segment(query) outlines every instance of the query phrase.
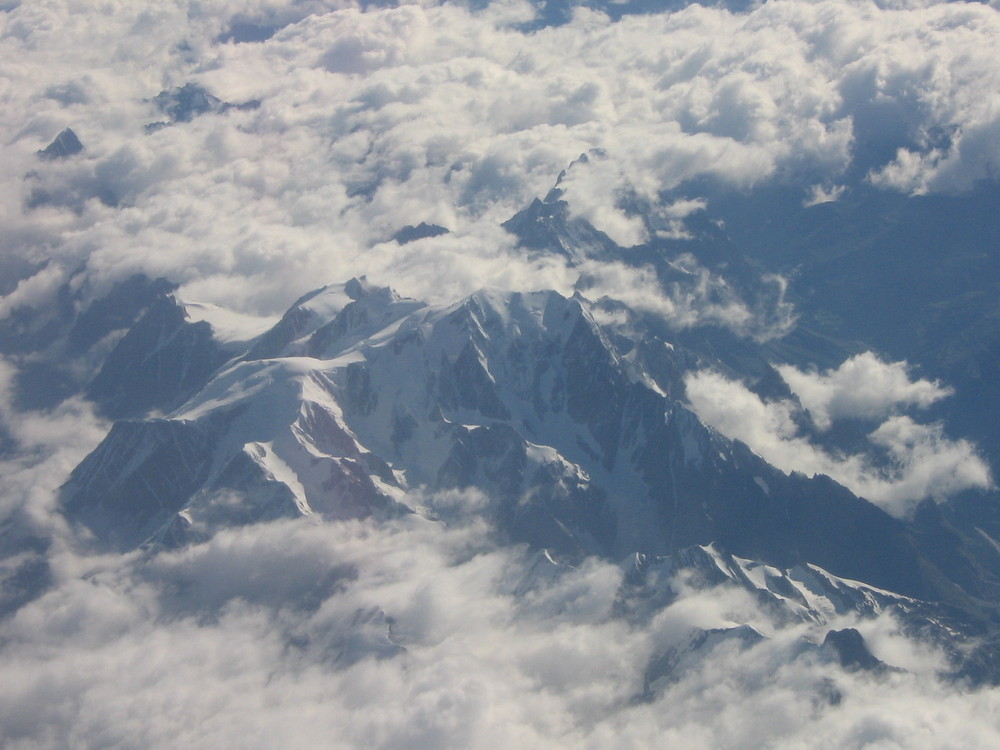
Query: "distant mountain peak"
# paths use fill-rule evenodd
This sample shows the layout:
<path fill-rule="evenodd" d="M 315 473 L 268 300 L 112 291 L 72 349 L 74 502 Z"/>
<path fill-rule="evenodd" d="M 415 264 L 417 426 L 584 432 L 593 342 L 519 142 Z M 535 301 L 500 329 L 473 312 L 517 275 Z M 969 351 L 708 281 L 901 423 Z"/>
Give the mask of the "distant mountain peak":
<path fill-rule="evenodd" d="M 53 141 L 45 148 L 36 152 L 38 158 L 46 161 L 50 161 L 68 158 L 81 152 L 84 150 L 84 146 L 71 128 L 67 127 L 57 135 Z"/>
<path fill-rule="evenodd" d="M 422 222 L 417 225 L 409 225 L 402 227 L 399 231 L 394 234 L 392 238 L 401 245 L 422 239 L 438 236 L 449 233 L 448 229 L 439 225 Z"/>
<path fill-rule="evenodd" d="M 244 111 L 260 108 L 261 101 L 256 99 L 238 103 L 224 101 L 196 83 L 190 82 L 182 86 L 163 90 L 153 98 L 152 102 L 160 112 L 167 116 L 168 120 L 146 124 L 146 131 L 150 133 L 177 123 L 186 123 L 201 115 L 212 113 L 223 113 L 233 109 Z"/>

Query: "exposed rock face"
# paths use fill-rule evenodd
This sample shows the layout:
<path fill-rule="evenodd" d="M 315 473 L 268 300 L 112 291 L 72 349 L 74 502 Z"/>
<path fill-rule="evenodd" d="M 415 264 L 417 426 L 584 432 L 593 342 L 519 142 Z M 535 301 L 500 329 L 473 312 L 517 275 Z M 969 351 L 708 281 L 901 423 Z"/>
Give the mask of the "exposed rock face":
<path fill-rule="evenodd" d="M 101 370 L 88 388 L 88 396 L 101 405 L 105 412 L 113 418 L 140 416 L 155 408 L 170 408 L 205 384 L 209 378 L 229 357 L 224 348 L 213 338 L 211 326 L 203 321 L 189 322 L 182 306 L 170 296 L 163 296 L 155 302 L 121 340 L 105 361 Z"/>
<path fill-rule="evenodd" d="M 231 110 L 253 110 L 259 108 L 261 103 L 258 99 L 239 103 L 226 102 L 210 93 L 198 84 L 188 83 L 182 86 L 162 91 L 153 98 L 152 103 L 169 119 L 146 124 L 146 131 L 151 133 L 174 124 L 188 122 L 201 115 L 212 113 L 224 113 Z"/>
<path fill-rule="evenodd" d="M 823 647 L 834 652 L 840 664 L 851 672 L 861 670 L 879 672 L 887 670 L 886 664 L 874 656 L 869 650 L 860 632 L 852 627 L 846 629 L 829 631 L 824 640 Z"/>
<path fill-rule="evenodd" d="M 44 161 L 50 161 L 68 158 L 77 154 L 83 151 L 84 147 L 75 133 L 71 128 L 66 128 L 58 134 L 54 140 L 44 149 L 37 152 L 37 156 Z"/>

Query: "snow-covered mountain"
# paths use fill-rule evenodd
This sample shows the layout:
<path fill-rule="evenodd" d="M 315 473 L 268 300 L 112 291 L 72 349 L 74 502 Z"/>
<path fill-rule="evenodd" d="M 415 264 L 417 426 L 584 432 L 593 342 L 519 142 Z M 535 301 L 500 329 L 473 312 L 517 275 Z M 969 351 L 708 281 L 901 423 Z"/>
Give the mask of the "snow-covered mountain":
<path fill-rule="evenodd" d="M 995 3 L 826 0 L 518 0 L 332 3 L 325 0 L 81 4 L 0 1 L 0 50 L 5 68 L 0 214 L 0 746 L 459 748 L 837 747 L 994 748 L 1000 744 L 1000 437 L 997 87 L 1000 17 Z"/>
<path fill-rule="evenodd" d="M 176 545 L 208 538 L 221 528 L 299 514 L 330 519 L 378 517 L 412 513 L 448 520 L 447 492 L 473 492 L 484 499 L 481 510 L 510 540 L 578 559 L 591 553 L 615 560 L 634 554 L 665 556 L 692 545 L 718 543 L 727 552 L 785 567 L 810 564 L 902 594 L 960 603 L 989 589 L 971 573 L 963 589 L 939 570 L 913 529 L 823 476 L 787 475 L 709 427 L 685 406 L 677 386 L 686 353 L 652 334 L 633 331 L 631 339 L 600 324 L 593 303 L 553 292 L 519 293 L 484 290 L 448 306 L 426 305 L 355 278 L 303 296 L 271 329 L 240 345 L 243 349 L 210 373 L 210 365 L 233 351 L 211 335 L 211 323 L 185 316 L 185 305 L 166 293 L 119 342 L 92 383 L 91 393 L 107 394 L 107 410 L 136 415 L 116 422 L 105 440 L 74 470 L 61 495 L 68 516 L 91 530 L 99 545 L 125 550 L 149 541 Z"/>

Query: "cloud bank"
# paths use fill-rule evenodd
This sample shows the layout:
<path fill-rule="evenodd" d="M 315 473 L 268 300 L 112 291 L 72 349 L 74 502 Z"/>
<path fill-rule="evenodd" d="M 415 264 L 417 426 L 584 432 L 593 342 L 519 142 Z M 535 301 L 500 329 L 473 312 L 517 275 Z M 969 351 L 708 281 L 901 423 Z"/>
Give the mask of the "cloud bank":
<path fill-rule="evenodd" d="M 535 261 L 516 251 L 497 225 L 550 188 L 556 175 L 581 153 L 601 148 L 611 169 L 575 173 L 568 194 L 572 209 L 625 244 L 643 239 L 643 228 L 617 204 L 624 188 L 649 201 L 686 180 L 709 177 L 743 188 L 775 179 L 801 181 L 804 200 L 815 200 L 817 184 L 831 197 L 853 170 L 887 188 L 907 191 L 960 190 L 995 172 L 996 103 L 992 94 L 1000 24 L 995 9 L 981 4 L 895 4 L 891 7 L 841 0 L 766 3 L 744 15 L 695 5 L 676 12 L 610 19 L 581 7 L 566 26 L 523 32 L 532 6 L 512 1 L 473 11 L 456 4 L 367 8 L 334 2 L 292 3 L 170 2 L 151 7 L 123 2 L 79 6 L 67 0 L 21 3 L 1 16 L 0 49 L 8 65 L 0 125 L 5 173 L 0 183 L 5 270 L 17 279 L 46 264 L 47 279 L 69 274 L 86 260 L 96 288 L 140 270 L 187 284 L 193 297 L 257 313 L 272 314 L 318 283 L 363 273 L 425 300 L 487 285 L 568 290 L 579 273 L 556 261 Z M 260 99 L 257 110 L 208 114 L 147 135 L 143 126 L 162 118 L 151 100 L 159 91 L 194 81 L 230 103 Z M 74 158 L 40 162 L 34 154 L 69 124 L 86 147 Z M 404 246 L 385 241 L 402 227 L 423 221 L 446 226 L 453 234 Z M 219 42 L 237 22 L 276 33 L 256 43 Z"/>
<path fill-rule="evenodd" d="M 0 624 L 0 649 L 6 678 L 0 690 L 0 736 L 7 747 L 259 747 L 316 744 L 341 748 L 490 748 L 502 743 L 527 748 L 640 748 L 668 741 L 695 748 L 796 747 L 990 747 L 997 733 L 997 690 L 959 692 L 934 678 L 943 656 L 905 638 L 889 616 L 856 624 L 877 654 L 911 670 L 882 676 L 846 671 L 817 653 L 802 654 L 802 643 L 821 641 L 824 627 L 779 624 L 743 590 L 700 590 L 679 579 L 670 583 L 677 595 L 674 602 L 635 622 L 612 615 L 623 573 L 616 565 L 590 560 L 575 568 L 559 567 L 517 548 L 496 548 L 482 524 L 467 521 L 447 527 L 414 518 L 391 524 L 282 522 L 222 532 L 210 542 L 180 551 L 113 559 L 63 557 L 64 572 L 54 588 Z M 694 629 L 729 627 L 749 623 L 768 638 L 748 647 L 733 639 L 704 652 L 643 699 L 646 664 L 666 649 L 686 644 Z"/>

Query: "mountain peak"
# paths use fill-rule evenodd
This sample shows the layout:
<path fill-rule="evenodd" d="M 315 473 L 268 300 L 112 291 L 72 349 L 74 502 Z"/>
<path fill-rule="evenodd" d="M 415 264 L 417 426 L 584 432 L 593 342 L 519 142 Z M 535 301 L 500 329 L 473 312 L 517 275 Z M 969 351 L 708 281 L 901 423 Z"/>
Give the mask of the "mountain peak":
<path fill-rule="evenodd" d="M 357 301 L 363 299 L 378 300 L 387 302 L 400 299 L 396 293 L 389 287 L 380 287 L 368 281 L 366 276 L 354 277 L 344 284 L 343 288 L 345 293 L 353 300 Z"/>
<path fill-rule="evenodd" d="M 39 159 L 49 161 L 68 158 L 81 152 L 84 150 L 84 146 L 71 128 L 67 127 L 57 135 L 53 141 L 45 148 L 36 152 Z"/>

